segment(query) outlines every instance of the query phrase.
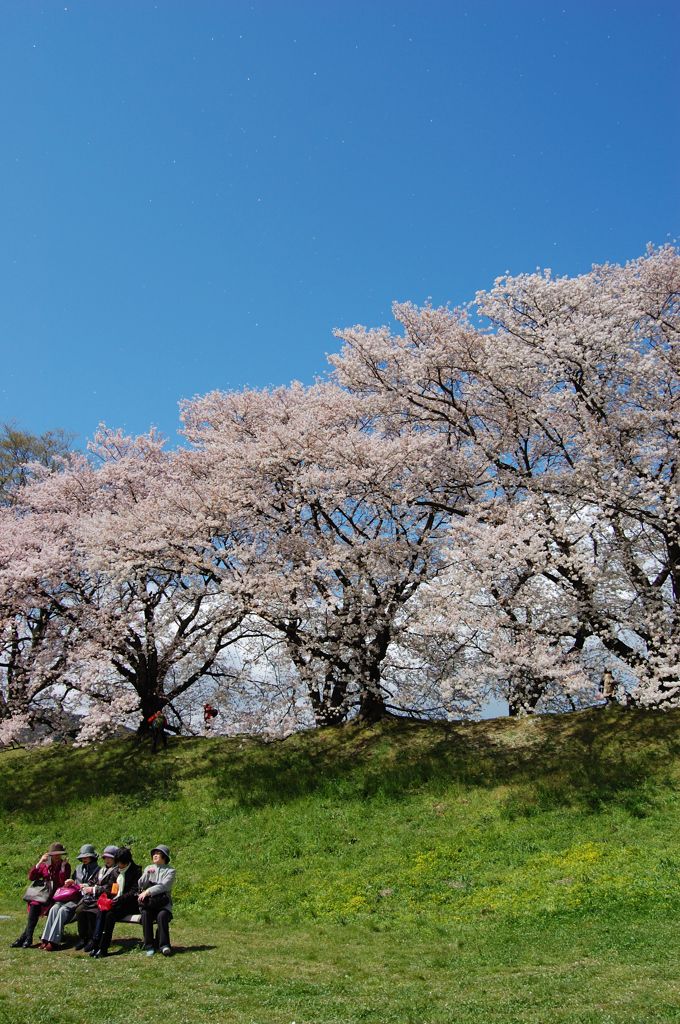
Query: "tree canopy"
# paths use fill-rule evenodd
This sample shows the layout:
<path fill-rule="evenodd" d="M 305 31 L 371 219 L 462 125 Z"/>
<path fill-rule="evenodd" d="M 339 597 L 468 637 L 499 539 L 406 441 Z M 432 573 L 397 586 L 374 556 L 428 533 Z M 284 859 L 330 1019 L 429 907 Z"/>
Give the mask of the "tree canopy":
<path fill-rule="evenodd" d="M 219 707 L 222 730 L 272 732 L 394 715 L 449 718 L 474 716 L 489 697 L 507 699 L 511 714 L 569 710 L 598 703 L 604 674 L 622 706 L 673 708 L 679 704 L 680 511 L 678 489 L 680 422 L 680 255 L 668 246 L 623 266 L 604 265 L 572 280 L 543 273 L 500 278 L 468 308 L 393 307 L 402 330 L 354 328 L 339 333 L 344 343 L 327 378 L 313 385 L 213 393 L 181 404 L 185 446 L 170 451 L 154 431 L 133 439 L 102 427 L 85 454 L 68 452 L 70 436 L 58 431 L 36 438 L 5 427 L 8 473 L 0 539 L 1 740 L 41 722 L 53 728 L 76 715 L 83 740 L 124 722 L 145 729 L 151 714 L 164 709 L 178 731 L 204 728 L 198 710 L 205 699 Z M 35 457 L 28 467 L 17 454 L 30 450 Z"/>
<path fill-rule="evenodd" d="M 60 461 L 68 456 L 76 435 L 59 428 L 46 431 L 40 436 L 21 429 L 15 421 L 0 424 L 0 504 L 12 504 L 17 500 L 18 488 L 24 486 L 32 476 L 31 464 L 35 463 L 46 469 L 53 470 L 60 466 Z"/>

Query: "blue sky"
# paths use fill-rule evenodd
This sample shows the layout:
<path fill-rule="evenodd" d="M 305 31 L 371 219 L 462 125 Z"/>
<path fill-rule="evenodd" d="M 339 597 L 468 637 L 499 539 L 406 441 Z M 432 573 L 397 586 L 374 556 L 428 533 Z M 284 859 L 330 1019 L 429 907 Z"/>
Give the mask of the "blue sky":
<path fill-rule="evenodd" d="M 392 300 L 463 303 L 500 274 L 550 266 L 556 273 L 574 275 L 601 261 L 624 261 L 679 235 L 678 60 L 680 5 L 674 2 L 404 2 L 95 2 L 0 2 L 0 343 L 2 350 L 0 419 L 14 418 L 36 432 L 57 425 L 79 432 L 81 445 L 100 420 L 138 433 L 154 423 L 174 435 L 178 399 L 213 389 L 309 380 L 326 369 L 325 353 L 338 347 L 331 329 L 359 323 L 375 326 L 389 321 Z"/>

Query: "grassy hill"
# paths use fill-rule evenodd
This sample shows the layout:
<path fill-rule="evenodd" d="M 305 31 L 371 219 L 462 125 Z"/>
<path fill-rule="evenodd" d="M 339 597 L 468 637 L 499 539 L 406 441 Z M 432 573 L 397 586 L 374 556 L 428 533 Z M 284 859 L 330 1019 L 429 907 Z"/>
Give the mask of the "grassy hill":
<path fill-rule="evenodd" d="M 444 725 L 397 722 L 303 734 L 270 745 L 251 740 L 178 740 L 154 757 L 131 739 L 79 750 L 57 746 L 0 754 L 0 913 L 13 919 L 0 921 L 0 1022 L 11 1024 L 115 1024 L 138 1021 L 303 1024 L 338 1022 L 521 1022 L 680 1021 L 678 968 L 680 715 L 597 710 L 573 715 Z M 21 929 L 26 869 L 56 839 L 75 852 L 83 842 L 129 844 L 141 864 L 157 842 L 169 844 L 178 873 L 173 941 L 179 954 L 170 960 L 139 956 L 134 926 L 117 929 L 116 956 L 95 962 L 69 949 L 51 954 L 7 948 Z"/>

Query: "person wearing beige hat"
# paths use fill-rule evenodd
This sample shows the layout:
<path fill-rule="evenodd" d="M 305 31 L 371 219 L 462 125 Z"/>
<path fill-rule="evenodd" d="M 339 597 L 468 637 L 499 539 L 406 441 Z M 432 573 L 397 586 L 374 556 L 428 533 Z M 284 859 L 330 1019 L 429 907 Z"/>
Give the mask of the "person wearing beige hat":
<path fill-rule="evenodd" d="M 23 897 L 28 905 L 26 926 L 20 937 L 10 945 L 14 948 L 30 948 L 33 940 L 33 933 L 40 917 L 48 914 L 53 904 L 52 895 L 69 878 L 71 870 L 70 865 L 66 859 L 66 851 L 62 843 L 53 843 L 49 849 L 29 872 L 28 878 L 31 883 Z"/>
<path fill-rule="evenodd" d="M 72 878 L 75 883 L 72 899 L 54 903 L 48 914 L 46 924 L 41 939 L 40 948 L 47 951 L 54 951 L 62 941 L 64 926 L 74 920 L 79 902 L 81 898 L 81 888 L 92 883 L 99 869 L 98 860 L 98 855 L 93 845 L 85 844 L 81 848 L 77 859 L 79 863 L 73 872 Z"/>

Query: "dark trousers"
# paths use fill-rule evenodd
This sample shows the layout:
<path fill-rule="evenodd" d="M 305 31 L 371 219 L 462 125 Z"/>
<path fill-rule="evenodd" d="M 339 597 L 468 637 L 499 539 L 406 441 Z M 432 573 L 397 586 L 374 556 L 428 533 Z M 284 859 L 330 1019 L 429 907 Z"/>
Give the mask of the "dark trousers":
<path fill-rule="evenodd" d="M 125 893 L 117 899 L 114 908 L 106 912 L 101 912 L 98 916 L 97 928 L 100 928 L 98 941 L 95 929 L 95 942 L 100 950 L 107 952 L 111 941 L 116 922 L 120 921 L 129 914 L 134 914 L 139 912 L 137 893 Z"/>
<path fill-rule="evenodd" d="M 32 942 L 35 928 L 40 916 L 41 910 L 44 908 L 39 904 L 28 904 L 27 923 L 25 928 L 20 937 L 22 941 Z"/>
<path fill-rule="evenodd" d="M 98 911 L 96 906 L 92 909 L 87 907 L 81 903 L 76 911 L 76 919 L 79 938 L 87 943 L 93 938 L 98 915 Z"/>
<path fill-rule="evenodd" d="M 99 948 L 105 915 L 105 912 L 98 910 L 96 917 L 95 927 L 93 933 L 92 939 L 95 948 Z"/>
<path fill-rule="evenodd" d="M 157 911 L 147 910 L 142 910 L 141 917 L 145 949 L 150 949 L 155 947 L 161 949 L 166 946 L 170 946 L 169 923 L 173 916 L 169 910 L 161 909 Z M 156 942 L 154 942 L 154 919 L 157 923 L 157 927 Z"/>
<path fill-rule="evenodd" d="M 164 730 L 152 728 L 151 743 L 151 752 L 154 753 L 156 752 L 159 736 L 159 732 L 163 743 L 163 747 L 167 749 L 167 735 Z"/>

